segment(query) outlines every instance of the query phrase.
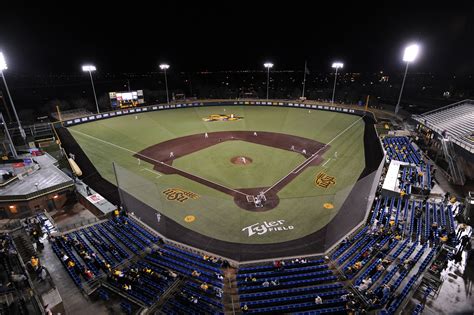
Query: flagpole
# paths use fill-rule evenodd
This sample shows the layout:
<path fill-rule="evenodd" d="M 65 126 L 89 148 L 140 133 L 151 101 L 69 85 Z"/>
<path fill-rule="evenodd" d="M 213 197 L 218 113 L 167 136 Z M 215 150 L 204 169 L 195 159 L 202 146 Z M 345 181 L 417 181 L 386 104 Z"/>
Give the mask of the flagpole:
<path fill-rule="evenodd" d="M 305 60 L 304 72 L 303 87 L 302 93 L 302 97 L 304 100 L 305 89 L 306 73 L 307 65 L 307 61 Z"/>

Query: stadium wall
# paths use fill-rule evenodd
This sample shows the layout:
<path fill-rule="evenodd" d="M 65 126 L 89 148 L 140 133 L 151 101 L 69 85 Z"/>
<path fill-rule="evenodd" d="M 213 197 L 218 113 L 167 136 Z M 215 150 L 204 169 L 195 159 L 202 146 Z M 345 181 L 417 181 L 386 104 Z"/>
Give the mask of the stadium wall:
<path fill-rule="evenodd" d="M 90 115 L 63 121 L 63 125 L 66 127 L 115 117 L 153 111 L 167 110 L 192 107 L 209 106 L 239 106 L 243 105 L 256 106 L 294 107 L 297 108 L 319 110 L 337 112 L 354 115 L 363 116 L 374 124 L 377 120 L 372 112 L 339 105 L 338 106 L 309 102 L 279 101 L 264 101 L 256 100 L 234 101 L 212 101 L 206 101 L 188 102 L 169 104 L 160 104 L 140 107 L 129 109 L 116 110 L 103 113 Z"/>

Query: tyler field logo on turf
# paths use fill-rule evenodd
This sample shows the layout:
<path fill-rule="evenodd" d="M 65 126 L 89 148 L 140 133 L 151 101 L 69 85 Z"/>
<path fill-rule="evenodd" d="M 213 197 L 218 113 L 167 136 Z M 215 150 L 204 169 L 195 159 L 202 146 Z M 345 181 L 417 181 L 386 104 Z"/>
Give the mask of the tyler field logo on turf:
<path fill-rule="evenodd" d="M 268 221 L 270 222 L 265 221 L 264 220 L 262 224 L 260 223 L 253 224 L 242 229 L 243 232 L 247 232 L 248 233 L 248 237 L 250 237 L 256 234 L 258 235 L 262 235 L 267 233 L 268 232 L 273 232 L 286 231 L 294 229 L 294 226 L 290 225 L 287 226 L 284 224 L 285 220 L 278 220 L 276 221 Z"/>

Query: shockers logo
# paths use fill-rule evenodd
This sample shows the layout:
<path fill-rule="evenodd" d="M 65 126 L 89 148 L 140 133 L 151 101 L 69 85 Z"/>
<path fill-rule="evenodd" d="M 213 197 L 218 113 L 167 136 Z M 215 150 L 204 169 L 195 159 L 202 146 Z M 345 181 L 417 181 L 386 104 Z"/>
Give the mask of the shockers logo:
<path fill-rule="evenodd" d="M 250 237 L 256 234 L 257 235 L 262 235 L 268 233 L 266 232 L 271 232 L 286 231 L 294 229 L 294 226 L 290 225 L 288 225 L 288 226 L 284 224 L 285 220 L 278 220 L 276 221 L 268 221 L 270 222 L 265 221 L 264 220 L 262 224 L 259 223 L 253 224 L 242 229 L 243 232 L 247 232 L 248 233 L 248 237 Z"/>
<path fill-rule="evenodd" d="M 166 197 L 167 200 L 173 201 L 184 202 L 190 199 L 194 199 L 195 200 L 199 198 L 199 195 L 195 193 L 181 189 L 177 188 L 171 188 L 162 192 Z"/>

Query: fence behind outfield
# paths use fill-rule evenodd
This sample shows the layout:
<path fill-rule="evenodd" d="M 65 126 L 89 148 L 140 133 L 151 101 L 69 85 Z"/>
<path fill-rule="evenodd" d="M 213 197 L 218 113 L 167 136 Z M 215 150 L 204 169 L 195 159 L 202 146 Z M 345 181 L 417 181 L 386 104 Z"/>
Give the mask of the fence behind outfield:
<path fill-rule="evenodd" d="M 125 109 L 115 110 L 98 114 L 86 115 L 72 119 L 63 119 L 64 126 L 66 127 L 89 122 L 121 116 L 134 114 L 153 111 L 205 106 L 231 106 L 235 105 L 264 106 L 273 106 L 290 107 L 338 112 L 368 117 L 375 121 L 375 116 L 369 111 L 365 111 L 363 106 L 352 106 L 337 104 L 338 105 L 313 101 L 307 101 L 273 100 L 202 100 L 204 101 L 182 102 L 177 102 L 169 104 L 159 104 Z"/>

